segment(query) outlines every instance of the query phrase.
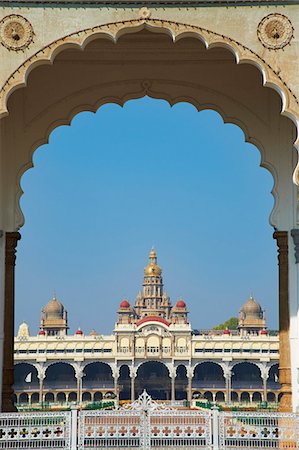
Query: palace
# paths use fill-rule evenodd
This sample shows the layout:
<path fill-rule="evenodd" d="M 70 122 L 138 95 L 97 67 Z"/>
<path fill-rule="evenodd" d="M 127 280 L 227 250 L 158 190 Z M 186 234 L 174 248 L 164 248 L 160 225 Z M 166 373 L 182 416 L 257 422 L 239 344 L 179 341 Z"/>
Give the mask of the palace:
<path fill-rule="evenodd" d="M 143 287 L 132 306 L 127 299 L 121 301 L 118 312 L 118 319 L 112 335 L 102 335 L 93 330 L 87 335 L 79 328 L 74 335 L 68 335 L 68 322 L 66 309 L 55 296 L 41 312 L 40 330 L 37 336 L 30 336 L 28 325 L 24 322 L 20 325 L 15 341 L 14 359 L 15 363 L 15 380 L 14 387 L 16 403 L 61 402 L 90 402 L 104 399 L 133 400 L 145 389 L 154 399 L 171 400 L 188 400 L 189 404 L 194 399 L 204 398 L 218 402 L 278 402 L 280 386 L 278 379 L 279 341 L 277 333 L 267 333 L 265 312 L 251 295 L 240 310 L 237 330 L 193 330 L 188 319 L 188 309 L 184 300 L 180 299 L 173 305 L 163 286 L 162 271 L 158 265 L 155 250 L 151 249 L 149 262 L 144 271 Z"/>

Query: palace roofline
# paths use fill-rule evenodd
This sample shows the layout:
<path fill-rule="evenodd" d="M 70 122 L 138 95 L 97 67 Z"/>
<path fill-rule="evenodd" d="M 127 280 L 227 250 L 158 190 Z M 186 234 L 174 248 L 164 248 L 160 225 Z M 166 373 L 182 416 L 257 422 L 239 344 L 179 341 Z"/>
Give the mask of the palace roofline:
<path fill-rule="evenodd" d="M 11 0 L 0 0 L 0 6 L 15 6 L 19 7 L 26 4 L 26 7 L 33 5 L 64 5 L 76 7 L 86 5 L 125 6 L 155 6 L 187 6 L 200 7 L 223 6 L 229 7 L 244 6 L 250 6 L 254 5 L 261 6 L 276 6 L 295 5 L 299 4 L 299 0 L 17 0 L 19 1 Z"/>

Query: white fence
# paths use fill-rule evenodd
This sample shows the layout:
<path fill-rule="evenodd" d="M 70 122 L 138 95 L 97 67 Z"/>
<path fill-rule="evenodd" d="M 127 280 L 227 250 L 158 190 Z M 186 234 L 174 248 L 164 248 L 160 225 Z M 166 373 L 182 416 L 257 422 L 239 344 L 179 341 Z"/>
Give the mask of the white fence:
<path fill-rule="evenodd" d="M 295 414 L 220 412 L 216 409 L 203 411 L 196 410 L 178 409 L 153 401 L 145 391 L 134 403 L 116 410 L 82 411 L 60 412 L 22 413 L 0 414 L 0 449 L 51 450 L 55 449 L 74 450 L 96 450 L 105 449 L 114 450 L 118 449 L 131 450 L 139 449 L 144 450 L 192 450 L 196 449 L 217 450 L 240 450 L 299 449 L 299 416 Z"/>
<path fill-rule="evenodd" d="M 0 413 L 0 449 L 58 449 L 71 450 L 71 412 L 37 412 L 35 413 Z"/>

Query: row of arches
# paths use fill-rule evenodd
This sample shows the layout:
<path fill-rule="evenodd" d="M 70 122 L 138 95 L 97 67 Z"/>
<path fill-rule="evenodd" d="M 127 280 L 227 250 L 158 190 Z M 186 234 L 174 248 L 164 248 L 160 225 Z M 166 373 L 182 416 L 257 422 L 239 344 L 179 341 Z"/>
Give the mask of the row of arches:
<path fill-rule="evenodd" d="M 130 368 L 127 364 L 120 367 L 118 380 L 114 379 L 111 367 L 107 363 L 93 362 L 86 365 L 83 373 L 81 389 L 83 402 L 84 391 L 99 391 L 103 394 L 110 391 L 121 400 L 128 400 L 134 398 L 142 393 L 145 388 L 154 399 L 163 400 L 173 399 L 180 400 L 191 398 L 195 392 L 212 392 L 214 396 L 217 392 L 227 393 L 225 398 L 229 396 L 227 392 L 227 381 L 224 376 L 223 369 L 219 364 L 211 362 L 203 362 L 195 367 L 191 385 L 189 383 L 186 366 L 182 364 L 177 367 L 175 379 L 171 379 L 168 368 L 164 363 L 156 361 L 147 361 L 140 365 L 134 379 L 130 375 Z M 42 383 L 42 390 L 58 393 L 60 391 L 66 392 L 75 391 L 77 400 L 80 395 L 78 391 L 79 387 L 74 368 L 70 363 L 59 362 L 49 366 L 46 371 L 46 375 Z M 259 367 L 251 363 L 243 362 L 234 366 L 231 378 L 231 391 L 265 390 Z M 41 384 L 36 367 L 27 363 L 20 363 L 15 366 L 15 393 L 30 392 L 41 389 Z M 272 391 L 280 388 L 278 380 L 278 363 L 270 367 L 267 388 Z M 238 401 L 242 401 L 242 398 L 238 396 Z M 30 381 L 27 380 L 30 373 Z M 93 396 L 90 401 L 94 401 Z M 265 399 L 265 391 L 263 394 Z"/>
<path fill-rule="evenodd" d="M 77 381 L 75 370 L 71 364 L 66 362 L 57 362 L 48 366 L 45 373 L 44 386 L 51 388 L 54 384 L 56 388 L 60 386 L 68 388 L 76 385 Z M 218 363 L 206 361 L 199 364 L 195 367 L 193 377 L 193 387 L 199 387 L 208 383 L 212 383 L 214 387 L 225 385 L 225 379 L 223 369 Z M 237 388 L 262 385 L 261 371 L 256 364 L 247 362 L 241 362 L 233 366 L 231 375 L 232 385 L 235 383 Z M 96 387 L 97 383 L 110 384 L 114 384 L 114 379 L 112 370 L 109 364 L 102 362 L 91 362 L 84 367 L 83 386 L 88 384 L 88 387 Z M 19 363 L 15 365 L 15 386 L 25 385 L 28 374 L 31 374 L 30 386 L 39 385 L 38 373 L 37 369 L 33 364 L 27 363 Z M 170 378 L 168 368 L 164 363 L 156 361 L 148 361 L 141 364 L 137 370 L 137 378 L 143 379 L 147 378 L 147 374 L 152 377 L 156 374 Z M 273 364 L 270 369 L 267 382 L 278 388 L 278 364 Z M 181 364 L 176 369 L 176 380 L 179 382 L 187 378 L 187 369 L 185 365 Z M 118 379 L 130 378 L 130 370 L 128 365 L 121 365 Z M 151 368 L 150 372 L 147 371 Z"/>
<path fill-rule="evenodd" d="M 42 400 L 47 403 L 73 403 L 78 401 L 78 397 L 77 392 L 73 391 L 67 392 L 60 391 L 58 392 L 46 392 Z M 261 392 L 249 392 L 247 391 L 241 392 L 231 391 L 231 401 L 235 403 L 237 402 L 244 403 L 259 403 L 263 401 L 262 394 Z M 213 402 L 222 403 L 226 401 L 226 393 L 222 391 L 207 391 L 203 392 L 195 391 L 193 394 L 193 400 L 200 400 L 204 399 Z M 101 391 L 91 392 L 86 391 L 82 393 L 82 402 L 84 403 L 105 401 L 114 398 L 114 393 L 109 391 L 104 394 Z M 36 404 L 40 402 L 40 396 L 39 392 L 22 392 L 14 394 L 14 399 L 15 403 L 24 404 Z M 280 393 L 271 391 L 267 393 L 267 402 L 271 403 L 275 402 L 279 402 L 281 395 Z"/>

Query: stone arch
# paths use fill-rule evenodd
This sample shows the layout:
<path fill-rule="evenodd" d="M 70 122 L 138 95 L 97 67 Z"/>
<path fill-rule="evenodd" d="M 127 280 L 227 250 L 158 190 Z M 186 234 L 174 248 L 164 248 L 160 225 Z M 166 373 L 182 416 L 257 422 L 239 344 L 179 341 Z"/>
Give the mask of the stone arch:
<path fill-rule="evenodd" d="M 187 392 L 188 382 L 187 373 L 187 369 L 186 365 L 182 364 L 179 364 L 176 368 L 175 389 L 175 399 L 178 400 L 186 400 L 187 398 Z"/>
<path fill-rule="evenodd" d="M 56 362 L 50 363 L 47 367 L 45 372 L 44 387 L 46 389 L 56 389 L 54 390 L 63 389 L 75 389 L 77 386 L 77 381 L 73 365 L 67 362 L 63 362 Z"/>
<path fill-rule="evenodd" d="M 72 391 L 74 392 L 69 392 L 68 397 L 68 402 L 77 402 L 77 392 Z"/>
<path fill-rule="evenodd" d="M 54 403 L 55 397 L 54 398 L 54 393 L 52 392 L 47 392 L 45 395 L 45 402 Z"/>
<path fill-rule="evenodd" d="M 39 387 L 38 371 L 35 365 L 31 363 L 23 362 L 14 364 L 14 390 L 31 389 L 38 389 Z M 31 373 L 31 381 L 24 381 Z"/>
<path fill-rule="evenodd" d="M 93 401 L 96 402 L 102 401 L 103 397 L 103 394 L 100 392 L 98 391 L 94 393 L 93 397 Z"/>
<path fill-rule="evenodd" d="M 216 391 L 215 397 L 215 401 L 218 402 L 224 402 L 225 400 L 225 393 L 222 391 L 218 391 L 217 393 Z"/>
<path fill-rule="evenodd" d="M 297 118 L 299 114 L 298 100 L 277 73 L 259 56 L 244 45 L 225 36 L 197 26 L 164 20 L 149 18 L 147 19 L 137 19 L 107 24 L 83 30 L 61 38 L 42 49 L 25 61 L 11 77 L 6 81 L 0 93 L 0 117 L 7 118 L 11 113 L 11 98 L 18 93 L 18 89 L 26 86 L 27 80 L 33 73 L 47 65 L 52 65 L 63 52 L 73 50 L 85 50 L 90 45 L 97 40 L 107 41 L 117 45 L 120 38 L 146 31 L 154 35 L 160 34 L 166 36 L 170 42 L 178 44 L 182 41 L 194 39 L 206 50 L 220 49 L 229 53 L 237 66 L 249 66 L 255 68 L 259 75 L 261 85 L 271 88 L 279 97 L 280 113 L 290 119 L 297 127 Z M 123 94 L 100 97 L 93 95 L 92 103 L 84 101 L 79 107 L 78 103 L 60 119 L 56 117 L 47 122 L 47 127 L 39 137 L 32 141 L 26 155 L 30 155 L 29 159 L 23 160 L 17 171 L 17 179 L 19 184 L 22 174 L 32 166 L 32 155 L 36 148 L 47 142 L 49 135 L 53 129 L 60 125 L 69 124 L 74 115 L 84 110 L 94 111 L 103 104 L 109 102 L 114 102 L 121 105 L 129 99 L 136 98 L 148 95 L 154 98 L 162 98 L 168 101 L 171 105 L 181 101 L 192 103 L 199 110 L 209 108 L 216 110 L 226 121 L 240 126 L 244 132 L 247 141 L 252 143 L 258 147 L 262 156 L 261 165 L 266 168 L 273 174 L 274 182 L 273 194 L 277 202 L 277 176 L 275 167 L 266 154 L 265 145 L 253 130 L 239 115 L 225 110 L 216 102 L 206 100 L 201 103 L 186 91 L 191 89 L 191 83 L 178 84 L 176 88 L 177 94 L 172 95 L 164 89 L 158 91 L 151 88 L 151 82 L 139 80 L 139 89 L 132 90 L 123 88 Z M 14 228 L 21 228 L 24 219 L 18 203 L 22 192 L 20 185 L 16 189 L 16 206 L 17 216 Z M 272 216 L 271 223 L 275 225 L 275 220 Z M 95 97 L 100 98 L 95 104 L 94 100 Z M 216 96 L 221 96 L 220 90 Z M 7 104 L 9 96 L 10 105 Z M 179 91 L 183 95 L 177 95 Z M 120 86 L 119 82 L 115 85 Z"/>
<path fill-rule="evenodd" d="M 144 361 L 138 366 L 136 379 L 135 380 L 135 388 L 136 396 L 138 396 L 143 392 L 144 388 L 152 398 L 156 400 L 170 400 L 171 394 L 171 381 L 170 376 L 169 369 L 166 364 L 161 361 L 153 361 Z"/>
<path fill-rule="evenodd" d="M 234 391 L 232 391 L 231 394 L 231 401 L 233 402 L 237 402 L 239 401 L 239 397 L 238 392 Z"/>
<path fill-rule="evenodd" d="M 56 394 L 56 398 L 57 402 L 65 403 L 66 401 L 66 394 L 63 392 L 59 392 Z"/>
<path fill-rule="evenodd" d="M 232 366 L 232 378 L 231 376 L 232 383 L 232 387 L 234 390 L 241 389 L 246 389 L 250 388 L 255 389 L 262 389 L 263 383 L 261 376 L 261 371 L 259 366 L 253 362 L 245 361 L 247 362 L 238 362 Z"/>
<path fill-rule="evenodd" d="M 253 402 L 261 402 L 262 400 L 262 396 L 261 392 L 253 392 L 252 399 Z"/>
<path fill-rule="evenodd" d="M 39 401 L 39 393 L 37 392 L 33 392 L 31 396 L 31 403 L 34 404 L 39 403 L 40 399 Z"/>
<path fill-rule="evenodd" d="M 85 402 L 91 402 L 92 398 L 92 396 L 90 392 L 86 391 L 84 393 L 83 391 L 82 397 L 82 401 Z"/>
<path fill-rule="evenodd" d="M 22 392 L 21 394 L 20 392 L 19 399 L 19 403 L 21 403 L 28 404 L 29 402 L 29 397 L 27 392 Z"/>
<path fill-rule="evenodd" d="M 211 391 L 206 391 L 206 393 L 205 391 L 203 395 L 204 397 L 204 398 L 210 402 L 211 402 L 215 399 L 213 399 L 213 395 Z"/>
<path fill-rule="evenodd" d="M 194 369 L 194 373 L 192 381 L 192 387 L 195 388 L 205 389 L 210 388 L 225 388 L 225 381 L 223 367 L 219 363 L 212 361 L 203 361 L 196 364 Z"/>
<path fill-rule="evenodd" d="M 267 402 L 271 403 L 276 402 L 276 394 L 273 392 L 268 392 L 267 395 Z"/>
<path fill-rule="evenodd" d="M 118 383 L 120 392 L 119 393 L 119 399 L 122 400 L 129 400 L 131 397 L 131 383 L 130 372 L 130 368 L 128 364 L 122 364 L 119 368 L 119 374 Z"/>
<path fill-rule="evenodd" d="M 135 366 L 136 371 L 136 375 L 137 374 L 140 367 L 148 362 L 151 362 L 163 364 L 168 371 L 169 377 L 171 374 L 171 373 L 170 369 L 169 364 L 165 363 L 162 361 L 156 360 L 154 359 L 149 361 L 145 360 L 144 360 L 140 362 Z"/>
<path fill-rule="evenodd" d="M 84 370 L 84 376 L 82 380 L 83 388 L 88 390 L 95 389 L 110 389 L 114 387 L 114 383 L 113 372 L 111 367 L 108 363 L 104 362 L 94 361 L 96 362 L 91 362 L 85 365 Z"/>
<path fill-rule="evenodd" d="M 250 394 L 247 392 L 242 392 L 240 395 L 240 402 L 244 402 L 249 403 L 250 401 Z"/>

